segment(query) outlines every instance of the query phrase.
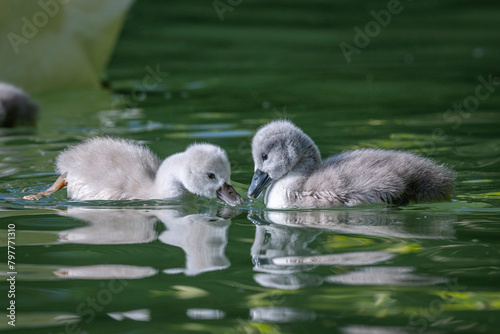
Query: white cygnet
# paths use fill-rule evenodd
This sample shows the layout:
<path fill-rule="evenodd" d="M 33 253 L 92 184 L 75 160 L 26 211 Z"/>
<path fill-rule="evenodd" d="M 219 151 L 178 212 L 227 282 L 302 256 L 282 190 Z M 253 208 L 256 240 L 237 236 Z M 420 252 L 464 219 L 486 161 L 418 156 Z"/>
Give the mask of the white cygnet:
<path fill-rule="evenodd" d="M 278 120 L 262 126 L 256 133 L 252 141 L 252 153 L 255 166 L 255 173 L 247 195 L 252 198 L 256 198 L 269 186 L 264 199 L 268 208 L 322 208 L 344 206 L 352 206 L 370 203 L 382 203 L 394 205 L 405 205 L 411 202 L 424 202 L 449 200 L 454 188 L 455 174 L 442 165 L 438 165 L 431 160 L 408 152 L 378 149 L 363 149 L 344 152 L 322 161 L 319 150 L 312 139 L 290 121 Z"/>
<path fill-rule="evenodd" d="M 194 144 L 188 147 L 184 152 L 175 154 L 167 158 L 163 162 L 146 147 L 129 140 L 104 137 L 97 137 L 72 147 L 64 151 L 57 157 L 56 170 L 60 175 L 57 181 L 47 191 L 23 197 L 29 200 L 37 200 L 67 186 L 67 193 L 70 198 L 76 200 L 117 200 L 140 199 L 162 199 L 180 196 L 190 193 L 210 198 L 218 198 L 233 206 L 242 204 L 243 200 L 231 185 L 231 173 L 230 166 L 226 152 L 220 147 L 210 144 Z"/>
<path fill-rule="evenodd" d="M 36 123 L 38 112 L 38 106 L 23 90 L 10 84 L 4 82 L 0 82 L 0 126 L 3 127 L 28 126 L 34 126 Z"/>

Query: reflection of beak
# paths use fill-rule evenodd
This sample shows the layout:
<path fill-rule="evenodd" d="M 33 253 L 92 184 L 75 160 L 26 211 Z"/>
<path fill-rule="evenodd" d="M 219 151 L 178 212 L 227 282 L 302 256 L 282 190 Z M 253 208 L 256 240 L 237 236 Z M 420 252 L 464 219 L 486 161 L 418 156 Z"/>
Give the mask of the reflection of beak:
<path fill-rule="evenodd" d="M 270 221 L 266 221 L 264 218 L 252 211 L 250 211 L 250 212 L 247 216 L 248 219 L 253 223 L 258 226 L 265 225 L 269 225 Z"/>
<path fill-rule="evenodd" d="M 67 271 L 63 271 L 60 270 L 52 272 L 57 276 L 60 277 L 66 277 L 68 276 L 68 272 Z"/>
<path fill-rule="evenodd" d="M 230 208 L 226 206 L 218 208 L 217 217 L 219 217 L 225 219 L 231 219 L 239 215 L 242 212 L 238 209 Z"/>
<path fill-rule="evenodd" d="M 250 186 L 248 192 L 248 196 L 251 198 L 257 198 L 263 191 L 272 181 L 272 180 L 267 173 L 261 171 L 261 170 L 257 169 L 254 174 L 251 185 Z"/>
<path fill-rule="evenodd" d="M 217 191 L 217 198 L 232 206 L 241 205 L 244 201 L 242 197 L 238 194 L 232 186 L 227 184 L 228 183 L 224 183 L 221 188 Z"/>

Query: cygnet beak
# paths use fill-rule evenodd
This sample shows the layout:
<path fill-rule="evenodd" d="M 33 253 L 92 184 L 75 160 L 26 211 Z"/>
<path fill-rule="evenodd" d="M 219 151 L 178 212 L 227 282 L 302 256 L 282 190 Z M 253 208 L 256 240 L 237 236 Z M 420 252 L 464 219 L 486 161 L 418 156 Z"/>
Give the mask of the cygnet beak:
<path fill-rule="evenodd" d="M 257 169 L 254 174 L 251 184 L 248 191 L 248 196 L 251 198 L 257 198 L 272 181 L 268 174 L 258 169 Z"/>
<path fill-rule="evenodd" d="M 228 183 L 224 183 L 221 188 L 217 191 L 217 198 L 232 206 L 241 205 L 244 201 L 242 197 L 238 194 L 232 186 L 227 184 Z"/>

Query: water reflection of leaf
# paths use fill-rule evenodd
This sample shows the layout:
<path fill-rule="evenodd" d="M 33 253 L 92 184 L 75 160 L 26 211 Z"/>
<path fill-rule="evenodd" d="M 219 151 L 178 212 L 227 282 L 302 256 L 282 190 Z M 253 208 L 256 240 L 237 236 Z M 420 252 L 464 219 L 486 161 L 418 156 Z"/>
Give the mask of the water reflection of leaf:
<path fill-rule="evenodd" d="M 479 310 L 500 310 L 500 292 L 490 292 L 486 291 L 482 292 L 470 292 L 448 291 L 436 291 L 435 293 L 441 300 L 446 301 L 444 309 L 448 311 L 456 311 Z"/>
<path fill-rule="evenodd" d="M 267 289 L 267 291 L 250 295 L 247 302 L 248 306 L 252 308 L 256 307 L 275 306 L 282 305 L 286 299 L 286 296 L 295 295 L 299 293 L 297 290 L 291 290 L 271 289 Z"/>
<path fill-rule="evenodd" d="M 273 334 L 283 334 L 283 330 L 282 332 L 277 325 L 269 323 L 261 323 L 252 321 L 250 322 L 241 323 L 238 327 L 236 332 L 239 333 L 246 333 Z M 216 334 L 223 333 L 221 332 L 217 332 Z M 231 331 L 227 332 L 231 334 Z"/>
<path fill-rule="evenodd" d="M 360 236 L 354 237 L 343 235 L 328 235 L 325 242 L 322 245 L 323 248 L 328 249 L 334 249 L 354 247 L 360 247 L 372 245 L 376 242 L 372 239 L 359 237 Z"/>
<path fill-rule="evenodd" d="M 422 246 L 416 243 L 410 243 L 406 244 L 402 242 L 397 244 L 386 249 L 386 251 L 394 253 L 405 254 L 417 252 L 423 248 Z"/>
<path fill-rule="evenodd" d="M 489 192 L 491 193 L 475 194 L 471 194 L 467 195 L 468 198 L 473 199 L 500 199 L 500 192 Z"/>
<path fill-rule="evenodd" d="M 161 291 L 157 290 L 151 290 L 149 291 L 152 296 L 155 297 L 171 296 L 180 299 L 191 299 L 203 297 L 210 295 L 208 291 L 196 287 L 190 286 L 180 285 L 172 286 L 172 290 Z"/>

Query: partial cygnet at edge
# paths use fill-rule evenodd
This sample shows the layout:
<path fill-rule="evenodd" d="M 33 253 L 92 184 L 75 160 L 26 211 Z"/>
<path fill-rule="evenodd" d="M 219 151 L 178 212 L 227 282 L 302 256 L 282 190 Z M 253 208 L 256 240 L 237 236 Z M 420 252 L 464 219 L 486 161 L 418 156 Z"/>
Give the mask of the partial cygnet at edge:
<path fill-rule="evenodd" d="M 36 125 L 38 114 L 38 105 L 32 100 L 30 96 L 21 89 L 5 82 L 0 82 L 0 127 L 32 126 Z"/>

